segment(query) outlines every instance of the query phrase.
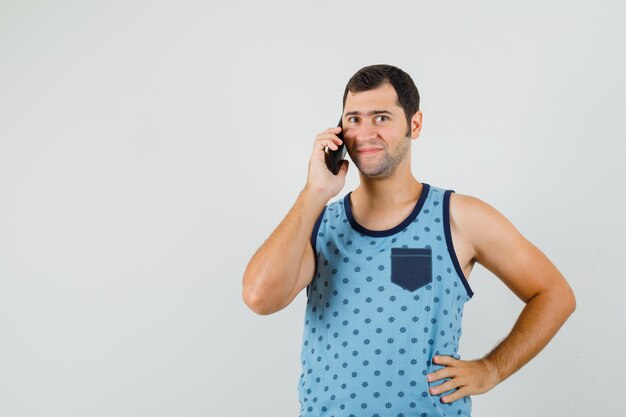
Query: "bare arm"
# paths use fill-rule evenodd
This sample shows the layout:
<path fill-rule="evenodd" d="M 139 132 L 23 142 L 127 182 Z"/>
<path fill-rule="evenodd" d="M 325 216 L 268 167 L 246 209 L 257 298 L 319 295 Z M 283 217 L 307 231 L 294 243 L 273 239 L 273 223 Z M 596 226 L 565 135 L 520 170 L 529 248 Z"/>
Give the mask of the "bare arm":
<path fill-rule="evenodd" d="M 483 358 L 493 367 L 498 383 L 504 380 L 514 373 L 538 354 L 555 335 L 575 309 L 576 304 L 573 292 L 560 273 L 538 248 L 534 248 L 535 255 L 529 255 L 536 263 L 537 269 L 534 274 L 546 273 L 543 287 L 528 299 L 524 300 L 526 304 L 509 334 L 493 349 Z"/>
<path fill-rule="evenodd" d="M 325 198 L 305 187 L 300 193 L 295 203 L 287 215 L 265 242 L 256 252 L 250 261 L 244 273 L 243 282 L 243 292 L 242 296 L 245 302 L 251 309 L 259 314 L 267 315 L 280 310 L 290 303 L 297 293 L 294 289 L 300 276 L 303 281 L 300 286 L 311 281 L 313 273 L 312 259 L 307 259 L 306 267 L 300 272 L 304 254 L 307 247 L 311 248 L 310 238 L 314 224 L 327 201 Z"/>
<path fill-rule="evenodd" d="M 447 366 L 432 374 L 431 381 L 446 377 L 454 377 L 445 383 L 431 389 L 431 393 L 440 393 L 456 387 L 457 391 L 447 396 L 446 402 L 454 401 L 467 395 L 484 393 L 513 374 L 540 352 L 554 336 L 575 309 L 576 303 L 574 294 L 564 277 L 547 257 L 535 246 L 520 234 L 518 230 L 500 213 L 494 208 L 476 197 L 451 195 L 451 212 L 456 212 L 456 226 L 472 243 L 474 258 L 499 278 L 526 304 L 511 331 L 498 345 L 481 359 L 473 361 L 463 361 L 443 356 L 436 357 L 435 363 Z"/>
<path fill-rule="evenodd" d="M 332 150 L 337 150 L 342 141 L 336 135 L 342 128 L 328 128 L 316 136 L 310 161 L 306 186 L 300 193 L 295 203 L 284 219 L 252 257 L 244 273 L 242 297 L 244 301 L 253 311 L 263 315 L 271 314 L 287 306 L 295 297 L 313 278 L 315 263 L 314 250 L 310 242 L 313 227 L 326 203 L 341 190 L 344 184 L 348 168 L 348 160 L 344 161 L 336 176 L 326 167 L 323 148 L 328 145 Z"/>

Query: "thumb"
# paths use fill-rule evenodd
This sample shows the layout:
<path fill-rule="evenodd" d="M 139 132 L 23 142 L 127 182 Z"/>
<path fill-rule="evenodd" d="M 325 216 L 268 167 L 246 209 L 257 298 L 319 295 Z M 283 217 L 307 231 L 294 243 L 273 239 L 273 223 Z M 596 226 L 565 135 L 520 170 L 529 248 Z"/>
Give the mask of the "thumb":
<path fill-rule="evenodd" d="M 347 173 L 348 169 L 348 167 L 349 163 L 347 159 L 344 159 L 340 168 L 340 173 L 345 174 Z"/>

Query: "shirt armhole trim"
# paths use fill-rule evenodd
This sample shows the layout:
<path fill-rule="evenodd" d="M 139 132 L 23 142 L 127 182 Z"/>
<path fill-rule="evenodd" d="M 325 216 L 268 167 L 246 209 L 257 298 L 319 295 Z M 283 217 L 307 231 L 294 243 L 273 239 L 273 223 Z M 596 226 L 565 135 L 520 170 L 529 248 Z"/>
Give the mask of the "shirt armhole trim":
<path fill-rule="evenodd" d="M 456 272 L 465 288 L 469 297 L 472 298 L 474 294 L 462 270 L 455 252 L 451 236 L 449 202 L 451 193 L 456 192 L 453 190 L 446 190 L 444 194 L 443 201 L 444 232 L 448 251 Z"/>
<path fill-rule="evenodd" d="M 322 210 L 315 223 L 313 227 L 310 239 L 314 254 L 314 260 L 315 264 L 314 273 L 314 277 L 310 284 L 306 288 L 307 299 L 309 294 L 310 287 L 317 273 L 317 259 L 318 257 L 316 245 L 318 232 L 327 207 L 326 205 Z"/>

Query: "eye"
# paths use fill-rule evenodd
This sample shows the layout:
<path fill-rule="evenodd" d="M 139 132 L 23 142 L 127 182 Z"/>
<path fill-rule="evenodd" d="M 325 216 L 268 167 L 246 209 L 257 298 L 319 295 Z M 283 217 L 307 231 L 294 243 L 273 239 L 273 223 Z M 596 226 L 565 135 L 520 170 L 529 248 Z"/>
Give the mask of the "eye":
<path fill-rule="evenodd" d="M 352 116 L 353 117 L 349 117 L 348 120 L 350 122 L 352 122 L 352 119 L 356 119 L 356 117 Z"/>
<path fill-rule="evenodd" d="M 381 118 L 384 117 L 385 119 L 389 119 L 387 116 L 383 115 L 378 115 L 377 118 Z"/>

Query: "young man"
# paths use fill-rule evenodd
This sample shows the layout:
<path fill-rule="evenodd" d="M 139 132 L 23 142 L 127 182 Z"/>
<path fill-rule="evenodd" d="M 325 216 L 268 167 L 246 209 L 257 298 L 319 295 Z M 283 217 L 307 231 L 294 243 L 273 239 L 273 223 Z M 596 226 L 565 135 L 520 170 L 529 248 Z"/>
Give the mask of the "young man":
<path fill-rule="evenodd" d="M 307 300 L 301 360 L 302 372 L 298 385 L 301 416 L 471 416 L 471 395 L 485 393 L 511 375 L 541 351 L 575 309 L 575 297 L 569 285 L 551 261 L 519 232 L 499 211 L 479 199 L 417 181 L 411 171 L 411 142 L 419 137 L 422 123 L 418 91 L 408 73 L 389 65 L 374 65 L 360 69 L 347 83 L 343 100 L 342 128 L 329 128 L 316 136 L 309 164 L 307 183 L 287 216 L 254 255 L 243 274 L 243 299 L 257 314 L 271 314 L 287 306 L 306 286 Z M 461 360 L 457 353 L 464 305 L 474 295 L 467 279 L 477 261 L 504 282 L 526 304 L 509 335 L 481 359 Z M 347 159 L 336 176 L 325 166 L 325 147 L 336 150 L 342 142 L 336 135 L 342 130 L 346 150 L 359 171 L 360 186 L 332 204 L 326 204 L 343 189 L 348 166 Z"/>

